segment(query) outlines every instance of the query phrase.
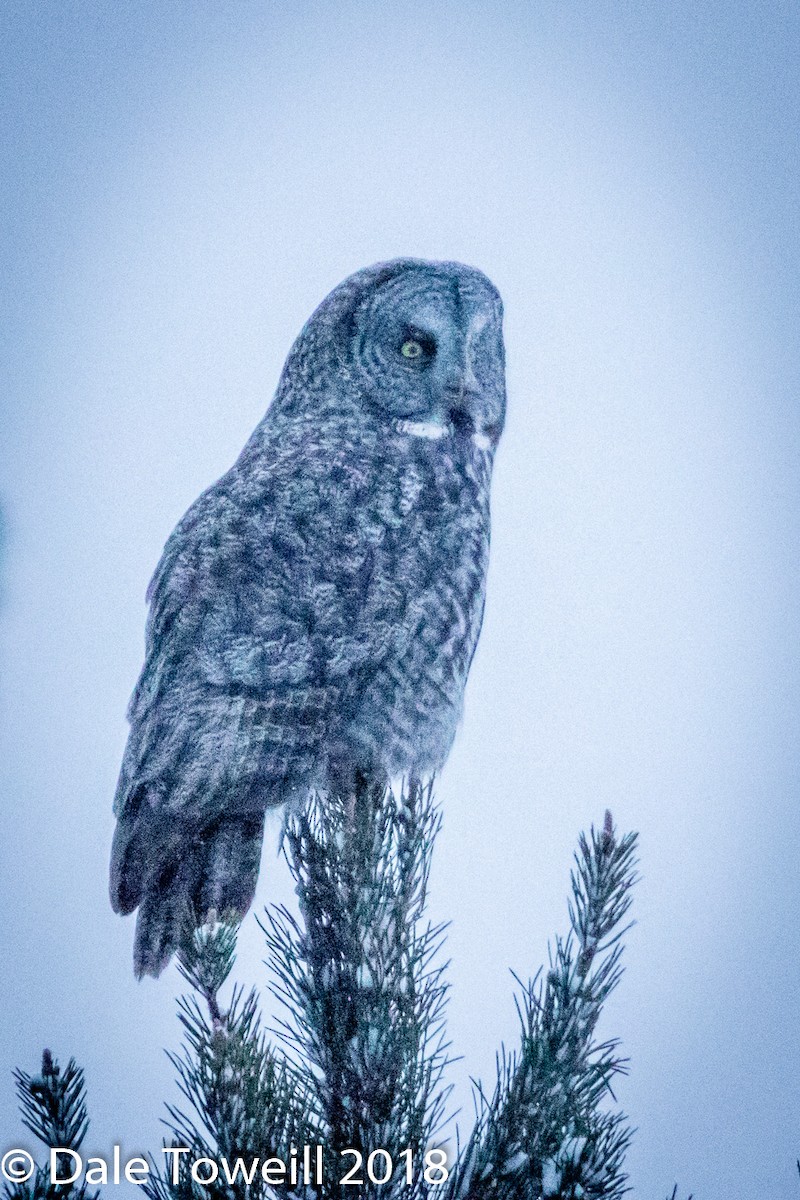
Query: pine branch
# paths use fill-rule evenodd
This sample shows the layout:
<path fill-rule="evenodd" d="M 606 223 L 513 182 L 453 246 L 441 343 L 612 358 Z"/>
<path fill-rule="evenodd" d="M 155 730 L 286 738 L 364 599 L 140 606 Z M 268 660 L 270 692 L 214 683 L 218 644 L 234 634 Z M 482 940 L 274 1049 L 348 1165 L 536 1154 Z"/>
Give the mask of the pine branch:
<path fill-rule="evenodd" d="M 420 1171 L 423 1155 L 443 1121 L 449 1089 L 441 1081 L 449 1057 L 443 1022 L 447 991 L 439 956 L 445 928 L 424 922 L 431 853 L 440 822 L 429 788 L 411 781 L 398 796 L 383 787 L 361 785 L 353 796 L 316 798 L 288 823 L 286 834 L 287 857 L 299 897 L 302 928 L 285 908 L 269 909 L 264 926 L 275 993 L 288 1011 L 280 1032 L 298 1068 L 308 1070 L 323 1128 L 330 1178 L 338 1179 L 354 1160 L 340 1155 L 348 1147 L 366 1156 L 376 1149 L 387 1150 L 397 1168 L 393 1181 L 378 1188 L 383 1197 L 426 1194 Z M 399 1169 L 401 1152 L 411 1151 L 414 1167 L 411 1183 Z M 374 1194 L 366 1177 L 361 1193 Z"/>
<path fill-rule="evenodd" d="M 22 1121 L 25 1126 L 49 1151 L 56 1147 L 77 1151 L 84 1140 L 89 1123 L 83 1070 L 71 1058 L 63 1073 L 48 1048 L 43 1051 L 41 1074 L 35 1077 L 18 1069 L 13 1072 Z M 9 1200 L 53 1200 L 57 1197 L 73 1196 L 75 1200 L 94 1200 L 100 1194 L 87 1189 L 86 1184 L 51 1184 L 49 1171 L 37 1165 L 33 1180 L 24 1183 L 6 1184 L 3 1195 Z M 65 1154 L 58 1157 L 59 1176 L 67 1176 L 72 1162 Z"/>
<path fill-rule="evenodd" d="M 268 1189 L 257 1171 L 248 1185 L 246 1179 L 255 1153 L 264 1158 L 285 1154 L 289 1145 L 302 1145 L 319 1139 L 314 1117 L 313 1098 L 305 1081 L 287 1060 L 270 1046 L 261 1027 L 256 994 L 234 986 L 228 1006 L 222 1006 L 219 993 L 228 979 L 235 960 L 236 926 L 213 920 L 189 935 L 179 955 L 179 970 L 195 994 L 179 999 L 179 1018 L 184 1030 L 184 1046 L 178 1055 L 169 1054 L 189 1110 L 167 1105 L 172 1147 L 188 1147 L 191 1153 L 152 1163 L 152 1172 L 144 1190 L 151 1199 L 246 1196 L 252 1199 L 281 1192 L 280 1186 Z M 189 1164 L 198 1158 L 224 1159 L 236 1182 L 230 1185 L 224 1171 L 217 1182 L 201 1186 L 189 1177 Z M 172 1182 L 172 1162 L 178 1162 L 179 1182 Z"/>
<path fill-rule="evenodd" d="M 517 1006 L 521 1024 L 521 1049 L 514 1055 L 500 1054 L 496 1087 L 490 1099 L 478 1090 L 478 1120 L 449 1188 L 452 1199 L 547 1197 L 617 1199 L 626 1191 L 623 1158 L 632 1134 L 622 1115 L 607 1108 L 613 1078 L 626 1067 L 617 1054 L 618 1041 L 595 1042 L 594 1032 L 603 1005 L 621 978 L 622 923 L 629 910 L 635 874 L 636 834 L 617 839 L 609 812 L 602 830 L 580 838 L 571 879 L 570 934 L 551 949 L 549 970 L 522 987 Z"/>

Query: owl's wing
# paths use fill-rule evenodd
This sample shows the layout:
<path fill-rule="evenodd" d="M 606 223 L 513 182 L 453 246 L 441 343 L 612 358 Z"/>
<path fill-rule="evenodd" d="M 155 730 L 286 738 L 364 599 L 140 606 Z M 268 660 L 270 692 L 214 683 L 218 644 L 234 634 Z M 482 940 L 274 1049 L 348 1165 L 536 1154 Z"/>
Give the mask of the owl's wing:
<path fill-rule="evenodd" d="M 313 781 L 321 746 L 335 712 L 349 701 L 362 673 L 372 671 L 388 651 L 392 624 L 370 586 L 376 551 L 353 497 L 353 477 L 338 480 L 323 457 L 306 456 L 257 484 L 234 472 L 201 496 L 172 534 L 151 584 L 146 661 L 128 710 L 131 728 L 115 800 L 118 823 L 112 860 L 112 902 L 119 911 L 131 911 L 156 884 L 157 873 L 180 854 L 181 842 L 205 834 L 220 822 L 259 822 L 265 808 Z"/>

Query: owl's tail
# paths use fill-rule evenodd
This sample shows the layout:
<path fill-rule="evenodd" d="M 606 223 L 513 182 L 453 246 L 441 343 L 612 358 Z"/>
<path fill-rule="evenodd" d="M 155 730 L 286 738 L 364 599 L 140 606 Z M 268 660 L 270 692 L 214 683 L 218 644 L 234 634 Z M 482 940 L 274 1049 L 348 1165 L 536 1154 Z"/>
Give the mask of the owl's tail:
<path fill-rule="evenodd" d="M 190 932 L 205 921 L 213 911 L 217 918 L 240 920 L 249 908 L 255 892 L 263 835 L 264 817 L 250 814 L 246 816 L 225 817 L 200 830 L 182 830 L 183 836 L 171 841 L 172 854 L 158 854 L 159 863 L 156 869 L 141 861 L 143 854 L 131 855 L 132 844 L 117 873 L 120 892 L 128 897 L 135 893 L 139 905 L 134 946 L 134 970 L 137 978 L 147 975 L 157 977 Z M 138 869 L 140 886 L 132 885 L 130 875 Z"/>

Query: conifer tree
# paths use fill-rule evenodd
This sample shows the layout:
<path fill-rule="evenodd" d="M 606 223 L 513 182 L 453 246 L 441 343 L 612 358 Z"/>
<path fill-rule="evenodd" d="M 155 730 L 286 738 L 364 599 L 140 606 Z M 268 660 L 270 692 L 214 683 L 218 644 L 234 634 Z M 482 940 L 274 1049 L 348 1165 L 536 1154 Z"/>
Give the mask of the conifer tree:
<path fill-rule="evenodd" d="M 168 1136 L 144 1187 L 149 1200 L 260 1200 L 267 1197 L 324 1200 L 357 1194 L 370 1200 L 538 1200 L 616 1200 L 628 1190 L 624 1162 L 632 1131 L 613 1098 L 612 1081 L 626 1068 L 615 1039 L 598 1040 L 597 1027 L 604 1003 L 620 981 L 622 946 L 635 878 L 636 834 L 618 836 L 608 812 L 601 828 L 580 837 L 571 878 L 568 933 L 551 944 L 548 968 L 518 987 L 519 1047 L 498 1053 L 497 1078 L 488 1092 L 476 1084 L 476 1121 L 452 1158 L 443 1149 L 450 1126 L 444 947 L 445 928 L 427 921 L 426 906 L 432 851 L 441 820 L 430 787 L 412 781 L 399 792 L 362 783 L 352 795 L 315 797 L 287 819 L 283 846 L 299 900 L 299 917 L 281 905 L 268 908 L 262 923 L 270 982 L 282 1014 L 273 1030 L 266 1030 L 256 991 L 229 984 L 236 953 L 236 926 L 214 914 L 186 937 L 178 962 L 189 991 L 178 1002 L 184 1042 L 172 1058 L 183 1100 L 167 1107 Z M 80 1146 L 88 1126 L 82 1074 L 71 1060 L 63 1076 L 47 1051 L 40 1078 L 16 1072 L 25 1124 L 45 1145 Z M 6 1187 L 7 1200 L 54 1200 L 71 1189 L 52 1189 L 41 1167 L 31 1183 Z M 95 1200 L 84 1187 L 74 1189 L 80 1200 Z"/>

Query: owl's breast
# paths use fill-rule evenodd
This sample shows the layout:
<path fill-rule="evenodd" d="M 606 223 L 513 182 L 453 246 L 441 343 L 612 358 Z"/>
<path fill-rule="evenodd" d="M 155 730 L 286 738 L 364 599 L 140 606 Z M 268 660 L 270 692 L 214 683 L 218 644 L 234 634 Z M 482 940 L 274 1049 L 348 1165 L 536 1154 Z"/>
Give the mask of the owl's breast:
<path fill-rule="evenodd" d="M 334 433 L 310 426 L 292 442 L 285 438 L 276 450 L 260 491 L 245 485 L 236 512 L 247 512 L 247 522 L 237 539 L 239 571 L 225 570 L 223 585 L 236 614 L 238 638 L 248 637 L 256 649 L 253 688 L 271 696 L 280 682 L 293 697 L 309 689 L 325 698 L 320 750 L 331 777 L 355 765 L 378 766 L 389 775 L 437 770 L 447 757 L 462 710 L 464 688 L 481 625 L 489 547 L 488 476 L 485 463 L 457 454 L 458 446 L 409 445 L 396 454 L 393 446 L 348 427 Z"/>
<path fill-rule="evenodd" d="M 389 775 L 437 770 L 448 755 L 462 710 L 464 689 L 482 621 L 489 548 L 488 486 L 455 458 L 418 455 L 383 465 L 362 514 L 376 542 L 369 587 L 371 616 L 385 631 L 380 654 L 356 683 L 357 689 L 345 714 L 345 740 L 349 754 L 379 761 Z"/>

